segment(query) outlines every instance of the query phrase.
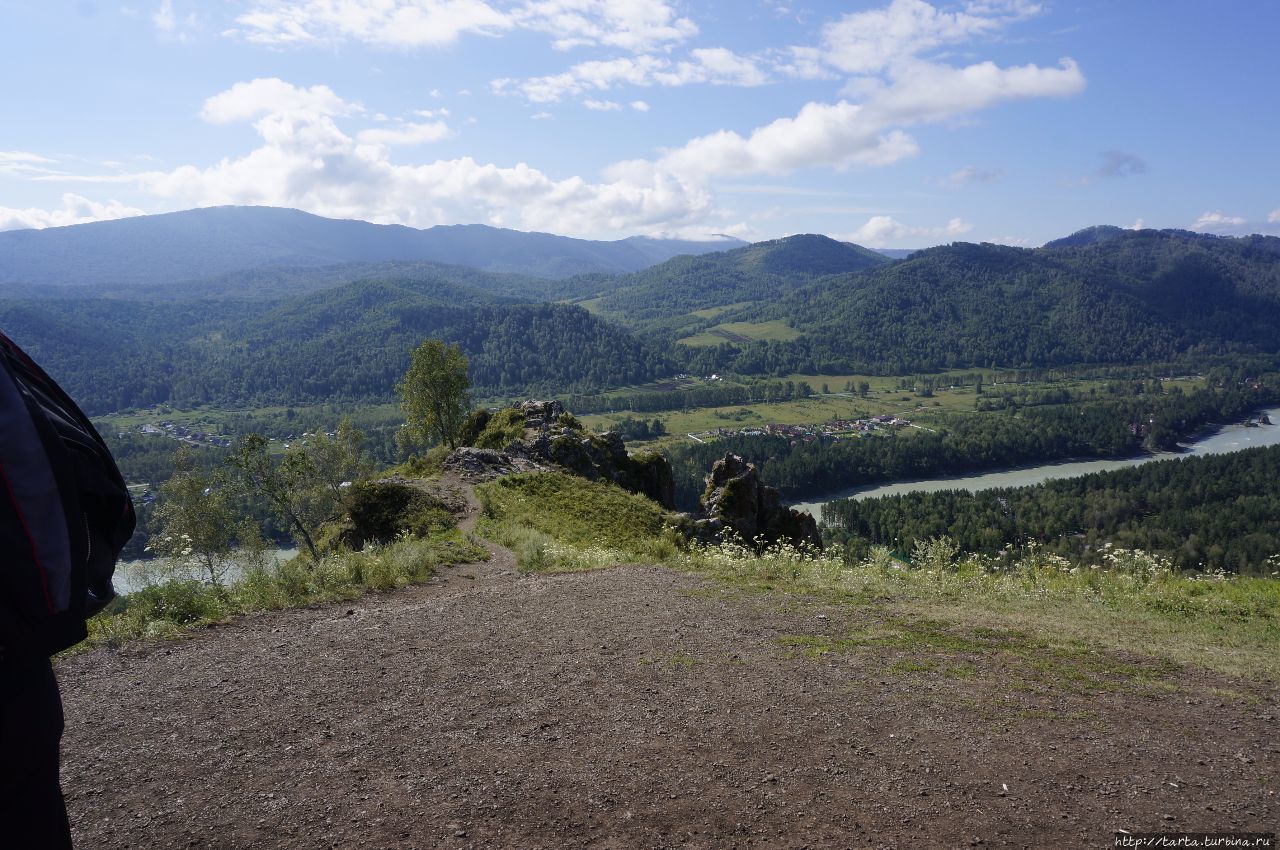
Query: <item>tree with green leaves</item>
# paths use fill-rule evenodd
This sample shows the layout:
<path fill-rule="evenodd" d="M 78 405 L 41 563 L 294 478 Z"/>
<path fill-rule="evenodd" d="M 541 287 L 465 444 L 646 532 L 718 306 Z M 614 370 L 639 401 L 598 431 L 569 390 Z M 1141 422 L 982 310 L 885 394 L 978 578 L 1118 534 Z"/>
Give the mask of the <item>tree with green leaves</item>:
<path fill-rule="evenodd" d="M 198 468 L 189 450 L 181 449 L 175 459 L 175 473 L 160 489 L 154 520 L 158 529 L 151 542 L 151 550 L 169 563 L 172 573 L 186 572 L 194 564 L 210 585 L 221 587 L 224 576 L 237 565 L 261 561 L 265 547 L 260 531 L 253 521 L 237 514 L 229 490 L 219 477 Z"/>
<path fill-rule="evenodd" d="M 413 351 L 410 368 L 396 388 L 402 398 L 402 407 L 406 415 L 405 429 L 411 439 L 420 444 L 438 442 L 452 449 L 457 448 L 459 435 L 469 415 L 471 402 L 469 390 L 468 362 L 458 346 L 446 344 L 438 339 L 427 339 Z"/>
<path fill-rule="evenodd" d="M 271 456 L 266 438 L 255 433 L 242 438 L 227 460 L 245 496 L 263 500 L 305 547 L 314 561 L 320 557 L 314 539 L 323 524 L 340 516 L 346 508 L 345 484 L 354 481 L 369 470 L 362 452 L 363 434 L 344 419 L 335 438 L 322 433 L 306 436 L 302 442 L 294 443 L 278 459 Z"/>

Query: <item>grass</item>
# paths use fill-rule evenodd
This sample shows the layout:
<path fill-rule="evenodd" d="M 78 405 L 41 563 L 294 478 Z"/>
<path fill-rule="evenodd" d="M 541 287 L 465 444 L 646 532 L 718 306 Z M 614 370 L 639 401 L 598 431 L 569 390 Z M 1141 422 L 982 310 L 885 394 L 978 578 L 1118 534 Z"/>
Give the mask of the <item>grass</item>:
<path fill-rule="evenodd" d="M 944 675 L 964 678 L 972 659 L 997 657 L 1016 661 L 1018 687 L 1093 691 L 1123 683 L 1153 685 L 1181 665 L 1280 684 L 1280 580 L 1177 574 L 1162 559 L 1140 551 L 1112 550 L 1104 565 L 1081 565 L 1028 547 L 1024 555 L 995 558 L 961 554 L 945 539 L 918 548 L 908 566 L 878 548 L 866 559 L 849 564 L 838 558 L 777 547 L 758 556 L 740 545 L 688 545 L 672 526 L 680 522 L 651 502 L 608 485 L 557 474 L 525 474 L 481 486 L 486 512 L 484 531 L 515 549 L 523 569 L 551 571 L 593 569 L 625 563 L 654 563 L 711 578 L 741 593 L 815 599 L 849 606 L 868 614 L 873 624 L 862 631 L 836 636 L 793 636 L 787 646 L 802 656 L 874 650 L 909 655 L 922 664 L 935 656 Z"/>
<path fill-rule="evenodd" d="M 454 529 L 424 538 L 405 537 L 385 546 L 368 547 L 358 552 L 343 550 L 327 555 L 314 565 L 302 557 L 274 566 L 259 566 L 245 571 L 242 578 L 222 588 L 198 581 L 175 579 L 145 588 L 116 602 L 110 612 L 88 620 L 89 638 L 68 652 L 81 652 L 101 646 L 118 646 L 138 639 L 179 637 L 191 630 L 254 612 L 358 598 L 369 591 L 386 591 L 426 581 L 439 566 L 485 559 L 487 551 Z"/>
<path fill-rule="evenodd" d="M 561 569 L 592 569 L 638 558 L 662 561 L 674 552 L 675 536 L 665 528 L 671 517 L 656 502 L 614 486 L 561 473 L 529 473 L 506 476 L 475 488 L 484 509 L 481 531 L 514 551 L 522 569 L 543 569 L 557 563 Z"/>
<path fill-rule="evenodd" d="M 677 340 L 681 344 L 693 347 L 717 345 L 726 342 L 743 343 L 755 341 L 787 341 L 799 338 L 802 334 L 782 320 L 774 320 L 766 322 L 733 322 L 716 325 L 689 337 Z"/>

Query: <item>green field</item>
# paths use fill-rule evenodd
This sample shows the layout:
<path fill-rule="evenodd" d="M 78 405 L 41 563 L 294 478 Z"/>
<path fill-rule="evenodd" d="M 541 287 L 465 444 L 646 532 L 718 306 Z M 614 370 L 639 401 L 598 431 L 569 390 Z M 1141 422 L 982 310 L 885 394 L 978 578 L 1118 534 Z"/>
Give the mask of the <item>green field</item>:
<path fill-rule="evenodd" d="M 799 338 L 801 334 L 781 319 L 767 322 L 734 322 L 717 325 L 692 336 L 679 339 L 678 343 L 692 347 L 717 345 L 725 342 L 742 343 L 757 341 L 787 341 Z"/>

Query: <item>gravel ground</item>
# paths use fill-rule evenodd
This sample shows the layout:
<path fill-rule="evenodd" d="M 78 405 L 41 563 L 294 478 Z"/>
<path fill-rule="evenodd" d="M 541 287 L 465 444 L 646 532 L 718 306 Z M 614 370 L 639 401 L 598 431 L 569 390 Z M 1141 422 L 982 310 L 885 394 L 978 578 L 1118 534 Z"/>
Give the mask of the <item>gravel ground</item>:
<path fill-rule="evenodd" d="M 1161 687 L 1010 688 L 1013 661 L 999 652 L 964 656 L 964 675 L 940 672 L 908 652 L 881 647 L 810 658 L 779 643 L 786 635 L 841 636 L 884 620 L 879 609 L 750 595 L 661 568 L 638 566 L 555 576 L 519 576 L 508 552 L 494 547 L 491 562 L 451 568 L 425 586 L 340 605 L 260 614 L 174 642 L 76 656 L 57 665 L 67 713 L 63 779 L 77 843 L 82 848 L 773 847 L 1111 847 L 1114 830 L 1275 830 L 1280 821 L 1276 690 L 1181 670 L 1161 679 Z"/>

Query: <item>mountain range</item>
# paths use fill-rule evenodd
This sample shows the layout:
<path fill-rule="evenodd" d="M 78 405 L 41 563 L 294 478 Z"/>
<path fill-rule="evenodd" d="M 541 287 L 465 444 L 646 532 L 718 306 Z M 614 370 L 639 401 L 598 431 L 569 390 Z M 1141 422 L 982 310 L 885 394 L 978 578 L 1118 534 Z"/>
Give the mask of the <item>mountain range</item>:
<path fill-rule="evenodd" d="M 460 345 L 470 360 L 476 388 L 488 394 L 591 392 L 660 380 L 682 371 L 746 376 L 904 374 L 955 368 L 1036 368 L 1176 362 L 1192 370 L 1221 357 L 1280 358 L 1280 237 L 1222 238 L 1187 232 L 1093 227 L 1035 249 L 963 242 L 922 250 L 900 259 L 817 235 L 800 235 L 697 255 L 676 256 L 624 274 L 592 272 L 559 279 L 420 260 L 369 260 L 375 249 L 313 239 L 310 257 L 358 257 L 326 266 L 274 265 L 276 237 L 240 246 L 237 263 L 265 257 L 267 264 L 198 279 L 169 244 L 169 274 L 144 268 L 157 253 L 141 250 L 130 265 L 121 244 L 113 256 L 117 275 L 134 283 L 85 288 L 29 284 L 0 291 L 0 329 L 31 351 L 93 413 L 164 402 L 279 403 L 389 399 L 414 344 L 431 335 Z M 288 211 L 224 208 L 190 215 L 302 223 L 349 234 L 346 224 Z M 59 254 L 24 279 L 49 281 L 88 258 Z M 540 235 L 455 227 L 454 234 L 498 234 L 501 240 Z M 357 224 L 380 236 L 434 233 Z M 566 240 L 544 244 L 574 247 L 634 244 Z M 20 277 L 0 257 L 0 279 Z M 243 222 L 219 236 L 246 231 Z"/>
<path fill-rule="evenodd" d="M 747 244 L 729 237 L 700 241 L 632 237 L 616 241 L 593 241 L 540 233 L 528 233 L 476 224 L 437 226 L 422 230 L 403 226 L 325 218 L 296 210 L 265 207 L 215 207 L 39 230 L 17 230 L 0 233 L 0 292 L 32 294 L 49 287 L 88 287 L 112 294 L 138 286 L 168 285 L 265 268 L 312 268 L 339 264 L 425 261 L 553 279 L 594 272 L 612 274 L 636 271 L 678 255 L 714 252 Z"/>

